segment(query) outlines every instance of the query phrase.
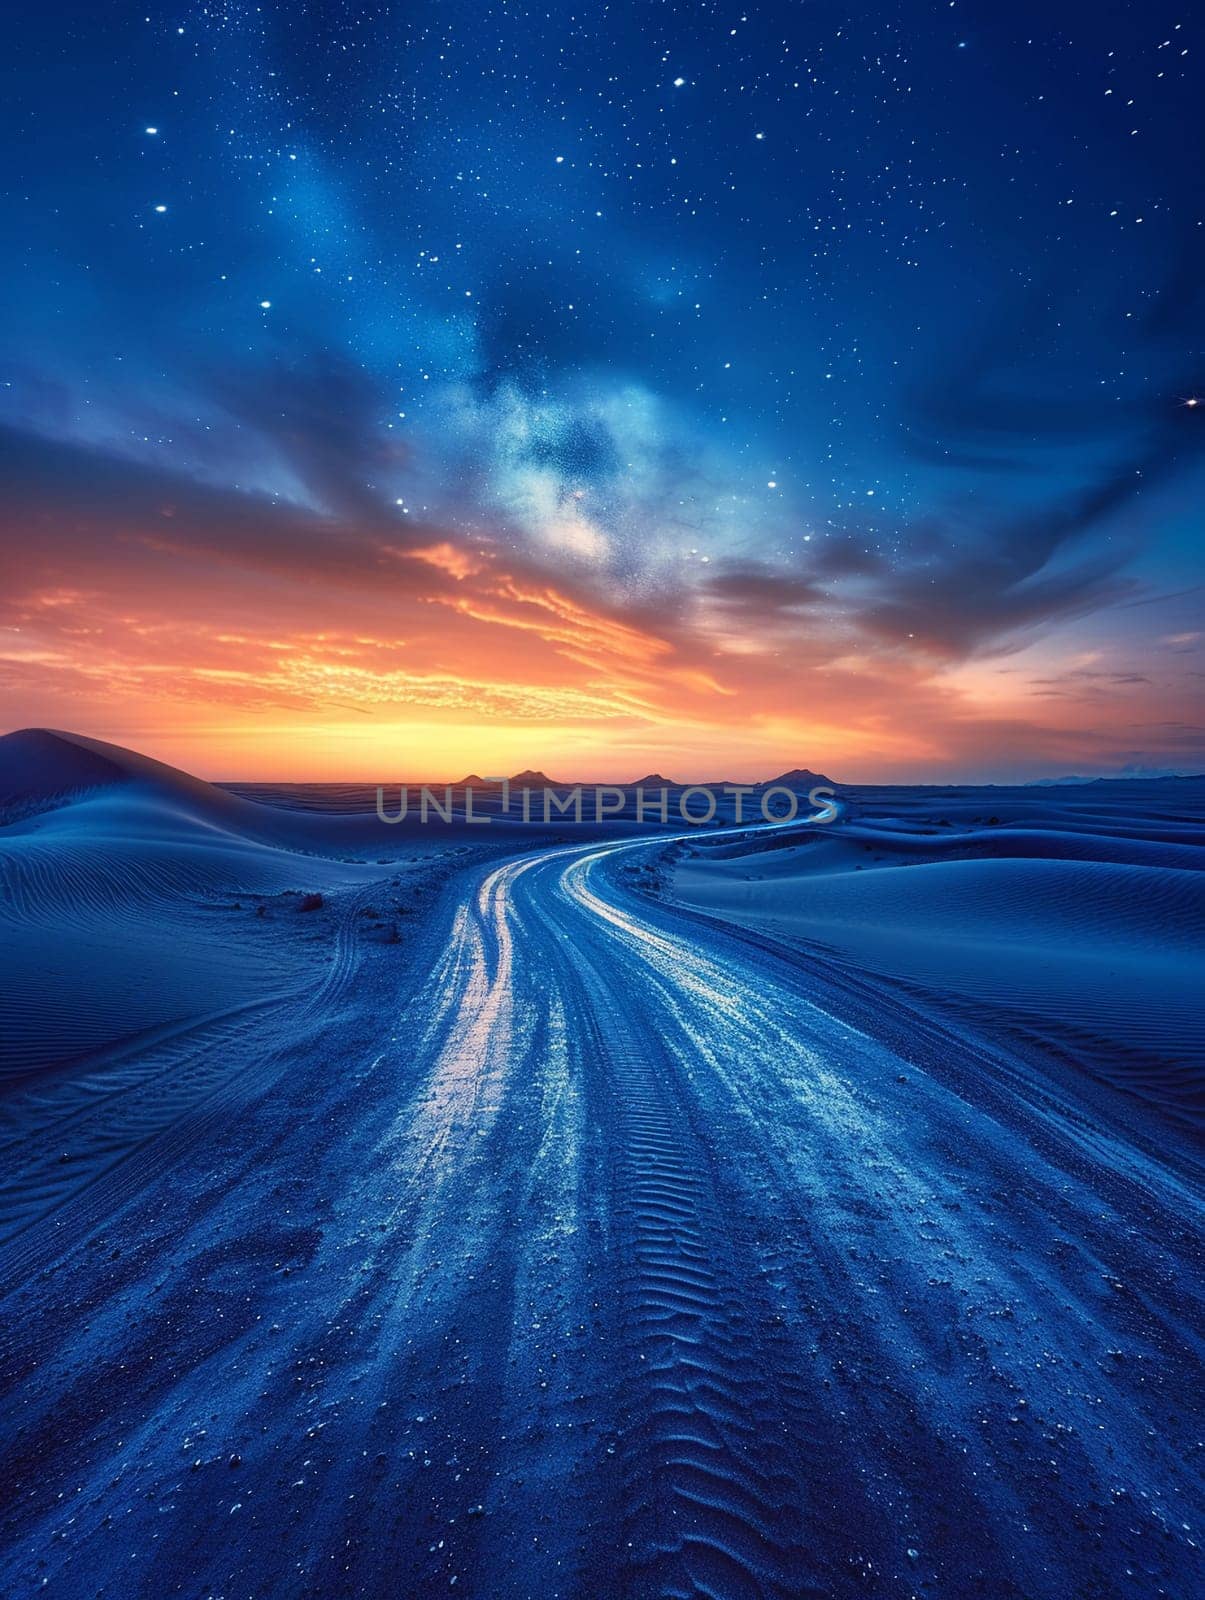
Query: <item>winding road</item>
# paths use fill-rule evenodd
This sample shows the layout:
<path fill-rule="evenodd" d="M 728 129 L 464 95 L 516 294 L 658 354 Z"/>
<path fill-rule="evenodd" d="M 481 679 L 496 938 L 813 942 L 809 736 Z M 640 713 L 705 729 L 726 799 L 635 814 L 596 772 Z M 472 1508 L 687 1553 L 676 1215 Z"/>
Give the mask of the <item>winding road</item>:
<path fill-rule="evenodd" d="M 332 1010 L 331 1031 L 299 1048 L 290 1090 L 230 1131 L 220 1184 L 166 1187 L 144 1205 L 142 1247 L 105 1274 L 77 1263 L 22 1290 L 13 1313 L 63 1320 L 3 1349 L 4 1475 L 12 1486 L 0 1588 L 93 1595 L 604 1597 L 1007 1596 L 1064 1600 L 1199 1593 L 1200 1189 L 1192 1153 L 1088 1109 L 1066 1083 L 904 1014 L 875 1029 L 803 962 L 650 897 L 628 869 L 663 841 L 563 847 L 480 869 L 454 907 L 438 959 L 383 1035 Z"/>

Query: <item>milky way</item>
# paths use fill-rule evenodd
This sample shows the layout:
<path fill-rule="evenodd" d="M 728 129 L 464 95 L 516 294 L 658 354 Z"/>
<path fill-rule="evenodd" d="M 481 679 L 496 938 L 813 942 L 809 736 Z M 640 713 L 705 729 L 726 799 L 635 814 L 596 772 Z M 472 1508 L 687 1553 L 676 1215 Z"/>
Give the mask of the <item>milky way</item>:
<path fill-rule="evenodd" d="M 1 463 L 7 488 L 0 673 L 18 716 L 130 741 L 253 776 L 251 726 L 282 742 L 265 775 L 305 738 L 308 770 L 375 772 L 372 753 L 417 718 L 469 764 L 483 713 L 515 757 L 594 752 L 599 773 L 730 750 L 738 777 L 777 753 L 873 775 L 1006 775 L 1198 763 L 1199 603 L 1205 322 L 1201 27 L 1188 6 L 1056 4 L 478 4 L 23 8 L 8 24 Z"/>

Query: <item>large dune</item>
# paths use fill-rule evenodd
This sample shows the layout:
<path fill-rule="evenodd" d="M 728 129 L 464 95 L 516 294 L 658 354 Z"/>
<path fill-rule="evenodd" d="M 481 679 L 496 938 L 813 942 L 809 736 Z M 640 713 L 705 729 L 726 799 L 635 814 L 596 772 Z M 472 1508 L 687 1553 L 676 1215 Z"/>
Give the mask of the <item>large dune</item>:
<path fill-rule="evenodd" d="M 0 738 L 0 1079 L 0 1238 L 146 1140 L 184 1117 L 250 1062 L 264 1063 L 332 984 L 352 932 L 362 926 L 375 938 L 395 937 L 413 887 L 463 852 L 468 832 L 461 823 L 438 829 L 388 828 L 371 816 L 301 815 L 248 800 L 133 752 L 72 734 L 31 728 Z"/>
<path fill-rule="evenodd" d="M 0 736 L 0 819 L 23 813 L 32 814 L 103 792 L 136 790 L 154 796 L 164 804 L 190 807 L 201 813 L 235 817 L 245 810 L 235 799 L 207 783 L 180 770 L 124 748 L 65 731 L 31 728 Z"/>

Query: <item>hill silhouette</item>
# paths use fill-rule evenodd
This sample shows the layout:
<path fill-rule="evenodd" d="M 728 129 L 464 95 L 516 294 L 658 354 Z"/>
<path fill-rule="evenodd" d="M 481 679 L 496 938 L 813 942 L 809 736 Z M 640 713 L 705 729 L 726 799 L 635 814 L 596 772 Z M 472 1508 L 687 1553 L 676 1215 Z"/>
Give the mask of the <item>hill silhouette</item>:
<path fill-rule="evenodd" d="M 767 785 L 782 786 L 791 789 L 807 790 L 816 786 L 835 787 L 833 779 L 805 768 L 795 768 L 769 780 Z"/>

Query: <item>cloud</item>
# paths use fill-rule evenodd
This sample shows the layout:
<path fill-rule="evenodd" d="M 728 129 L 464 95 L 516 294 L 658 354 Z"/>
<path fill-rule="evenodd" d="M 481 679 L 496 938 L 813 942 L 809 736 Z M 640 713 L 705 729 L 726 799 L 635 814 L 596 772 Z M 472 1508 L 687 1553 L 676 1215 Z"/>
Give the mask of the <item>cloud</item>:
<path fill-rule="evenodd" d="M 829 602 L 829 592 L 812 578 L 776 570 L 767 563 L 759 564 L 726 562 L 710 570 L 701 581 L 700 588 L 704 596 L 721 607 L 758 615 L 768 621 L 772 618 L 782 621 L 799 618 L 817 606 Z"/>
<path fill-rule="evenodd" d="M 1033 630 L 1078 617 L 1137 595 L 1138 581 L 1122 572 L 1135 553 L 1140 532 L 1141 500 L 1175 471 L 1178 455 L 1169 438 L 1160 439 L 1138 459 L 1110 468 L 1085 489 L 1064 500 L 986 529 L 952 528 L 937 553 L 880 578 L 877 595 L 862 614 L 862 623 L 873 636 L 895 643 L 911 642 L 944 655 L 955 656 L 1011 647 Z"/>
<path fill-rule="evenodd" d="M 817 764 L 969 762 L 1076 748 L 1084 764 L 1123 695 L 1132 706 L 1154 701 L 1167 687 L 1123 660 L 1109 676 L 1048 673 L 992 711 L 946 672 L 955 663 L 1020 648 L 1036 634 L 1140 593 L 1129 570 L 1145 498 L 1179 467 L 1178 440 L 1156 430 L 1143 451 L 1007 513 L 953 500 L 946 509 L 799 536 L 812 522 L 785 496 L 750 500 L 747 469 L 729 449 L 692 439 L 688 419 L 642 385 L 598 374 L 537 392 L 516 383 L 450 387 L 404 444 L 382 429 L 375 385 L 325 357 L 271 379 L 237 376 L 212 384 L 205 423 L 136 458 L 103 445 L 0 429 L 0 472 L 7 481 L 11 579 L 0 613 L 0 671 L 12 695 L 56 726 L 119 714 L 139 727 L 152 706 L 172 702 L 179 716 L 282 717 L 292 730 L 335 715 L 372 729 L 395 717 L 437 717 L 447 724 L 604 729 L 631 749 L 774 749 Z M 212 430 L 243 442 L 237 480 L 222 482 Z M 1090 714 L 1082 740 L 1068 731 Z"/>
<path fill-rule="evenodd" d="M 483 561 L 446 539 L 428 547 L 416 547 L 404 552 L 407 558 L 420 561 L 450 575 L 460 582 L 482 571 Z"/>

